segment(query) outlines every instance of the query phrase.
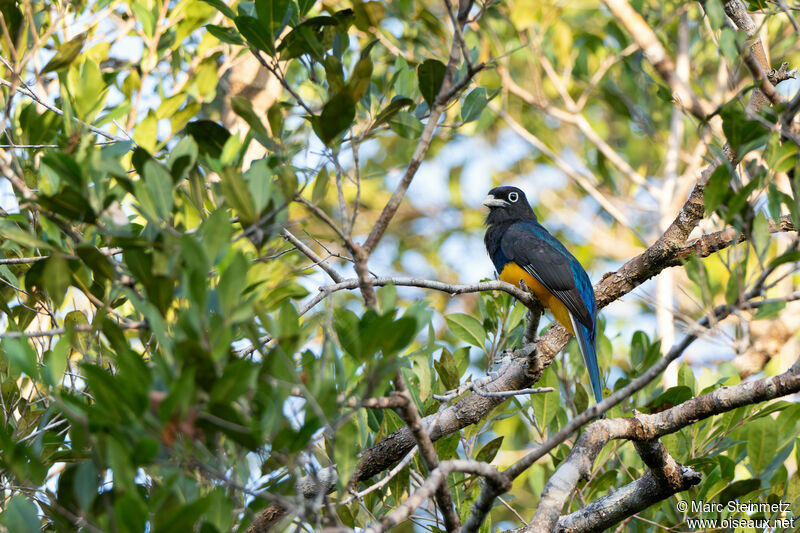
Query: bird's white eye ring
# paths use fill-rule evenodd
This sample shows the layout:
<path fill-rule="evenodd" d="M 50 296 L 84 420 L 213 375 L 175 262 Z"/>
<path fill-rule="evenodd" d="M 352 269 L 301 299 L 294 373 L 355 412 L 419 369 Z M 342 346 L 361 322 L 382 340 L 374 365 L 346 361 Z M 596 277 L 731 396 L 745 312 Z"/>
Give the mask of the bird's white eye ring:
<path fill-rule="evenodd" d="M 514 202 L 516 202 L 518 199 L 518 193 L 516 192 L 510 192 L 508 196 L 509 201 Z"/>

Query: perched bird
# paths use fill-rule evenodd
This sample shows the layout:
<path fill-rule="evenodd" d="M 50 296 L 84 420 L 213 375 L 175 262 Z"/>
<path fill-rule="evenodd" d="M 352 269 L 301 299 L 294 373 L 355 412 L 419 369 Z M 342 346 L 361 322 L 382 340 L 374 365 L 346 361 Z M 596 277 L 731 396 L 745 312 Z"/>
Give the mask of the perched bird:
<path fill-rule="evenodd" d="M 501 279 L 516 286 L 523 284 L 553 315 L 556 320 L 575 336 L 587 368 L 596 401 L 602 401 L 602 389 L 596 353 L 596 324 L 597 308 L 593 290 L 589 277 L 575 257 L 539 223 L 522 190 L 508 185 L 491 189 L 482 204 L 490 208 L 486 221 L 488 227 L 484 240 L 489 255 Z"/>

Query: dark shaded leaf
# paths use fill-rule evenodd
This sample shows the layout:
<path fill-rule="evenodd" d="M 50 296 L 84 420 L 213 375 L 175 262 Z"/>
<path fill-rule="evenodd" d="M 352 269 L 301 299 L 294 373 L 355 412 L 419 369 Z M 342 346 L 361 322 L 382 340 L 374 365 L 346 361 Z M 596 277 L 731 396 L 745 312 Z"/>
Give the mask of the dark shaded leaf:
<path fill-rule="evenodd" d="M 315 119 L 313 123 L 314 131 L 327 146 L 350 127 L 355 117 L 355 105 L 350 95 L 344 91 L 335 95 L 323 108 L 321 115 Z"/>
<path fill-rule="evenodd" d="M 676 386 L 668 389 L 648 404 L 651 413 L 656 413 L 680 404 L 692 398 L 692 390 L 687 386 Z"/>
<path fill-rule="evenodd" d="M 221 41 L 229 44 L 238 45 L 244 44 L 244 41 L 237 31 L 229 27 L 224 27 L 212 24 L 207 24 L 205 27 L 212 35 Z"/>
<path fill-rule="evenodd" d="M 419 87 L 420 91 L 429 108 L 433 107 L 436 98 L 441 88 L 446 72 L 446 68 L 444 64 L 437 60 L 433 59 L 427 59 L 417 68 Z"/>
<path fill-rule="evenodd" d="M 198 120 L 188 123 L 186 126 L 187 133 L 192 136 L 197 143 L 200 153 L 216 158 L 220 156 L 222 150 L 230 135 L 227 129 L 215 122 L 210 120 Z"/>
<path fill-rule="evenodd" d="M 761 487 L 761 480 L 756 478 L 736 481 L 727 486 L 720 494 L 718 498 L 719 502 L 724 505 Z"/>
<path fill-rule="evenodd" d="M 248 16 L 235 16 L 234 22 L 240 34 L 246 40 L 248 44 L 271 55 L 275 55 L 274 44 L 274 40 L 269 38 L 264 30 L 261 22 L 257 18 Z"/>
<path fill-rule="evenodd" d="M 470 92 L 465 98 L 461 110 L 461 117 L 463 122 L 469 122 L 478 119 L 489 100 L 488 98 L 486 89 L 482 87 L 478 87 Z"/>
<path fill-rule="evenodd" d="M 477 461 L 491 463 L 494 458 L 498 452 L 505 437 L 501 436 L 492 440 L 482 447 L 475 457 Z"/>
<path fill-rule="evenodd" d="M 744 111 L 738 101 L 734 101 L 725 105 L 720 109 L 719 113 L 723 121 L 723 131 L 730 145 L 740 158 L 750 151 L 765 143 L 769 133 L 764 126 L 755 120 L 751 120 L 747 118 Z"/>

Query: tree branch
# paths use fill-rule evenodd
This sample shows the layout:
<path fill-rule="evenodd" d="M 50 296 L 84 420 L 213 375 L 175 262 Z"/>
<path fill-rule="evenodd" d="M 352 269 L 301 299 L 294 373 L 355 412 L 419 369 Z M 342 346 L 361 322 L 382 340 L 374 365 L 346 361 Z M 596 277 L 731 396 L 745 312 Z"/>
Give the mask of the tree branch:
<path fill-rule="evenodd" d="M 404 198 L 406 192 L 428 151 L 439 119 L 450 99 L 474 77 L 486 65 L 468 66 L 466 75 L 458 82 L 454 82 L 460 46 L 456 35 L 452 44 L 445 76 L 438 94 L 430 111 L 429 117 L 413 155 L 400 182 L 379 216 L 363 246 L 368 254 L 373 251 L 382 237 Z M 463 28 L 465 21 L 460 22 Z"/>
<path fill-rule="evenodd" d="M 422 458 L 428 471 L 431 472 L 439 466 L 439 459 L 430 437 L 425 430 L 422 419 L 412 399 L 404 380 L 400 369 L 397 369 L 395 379 L 395 387 L 399 396 L 405 399 L 404 405 L 398 408 L 398 412 L 406 423 L 416 441 Z M 460 521 L 456 513 L 452 497 L 446 482 L 442 482 L 436 487 L 435 498 L 443 517 L 446 531 L 450 532 L 457 531 L 461 526 Z"/>
<path fill-rule="evenodd" d="M 454 472 L 463 472 L 478 475 L 484 477 L 488 483 L 498 483 L 504 485 L 507 491 L 511 486 L 506 486 L 503 478 L 494 467 L 483 462 L 471 460 L 450 460 L 441 462 L 437 468 L 433 470 L 423 484 L 408 498 L 391 513 L 382 519 L 377 524 L 373 524 L 366 529 L 364 533 L 381 533 L 403 522 L 426 500 L 432 496 L 440 484 L 445 483 L 448 475 Z"/>
<path fill-rule="evenodd" d="M 345 280 L 341 275 L 334 270 L 330 265 L 326 263 L 327 258 L 322 258 L 318 255 L 309 247 L 292 234 L 284 227 L 281 231 L 281 235 L 288 241 L 292 243 L 296 248 L 313 261 L 314 265 L 319 267 L 328 274 L 335 283 L 340 283 Z"/>
<path fill-rule="evenodd" d="M 550 532 L 560 522 L 558 516 L 568 495 L 583 475 L 587 475 L 597 454 L 608 441 L 621 438 L 644 442 L 637 445 L 637 450 L 643 450 L 642 456 L 654 470 L 651 474 L 627 486 L 618 497 L 605 497 L 583 510 L 563 518 L 579 531 L 602 530 L 650 505 L 667 497 L 696 483 L 694 475 L 687 472 L 667 455 L 663 447 L 648 442 L 709 417 L 741 407 L 800 392 L 800 358 L 788 371 L 780 375 L 728 387 L 724 386 L 714 391 L 691 399 L 667 410 L 651 415 L 637 413 L 633 418 L 622 418 L 596 421 L 587 427 L 568 457 L 549 480 L 531 525 L 522 530 L 528 532 Z M 596 516 L 598 509 L 614 509 L 614 517 L 601 522 L 593 521 L 590 529 L 586 529 L 588 515 Z M 655 494 L 641 493 L 644 488 L 659 487 L 659 500 Z"/>
<path fill-rule="evenodd" d="M 643 51 L 648 60 L 671 89 L 676 102 L 693 115 L 704 122 L 713 111 L 712 104 L 692 91 L 688 84 L 679 77 L 674 63 L 653 31 L 643 18 L 631 6 L 627 0 L 602 0 L 616 18 L 620 21 Z"/>
<path fill-rule="evenodd" d="M 580 510 L 560 518 L 557 525 L 558 532 L 567 533 L 599 533 L 645 509 L 669 497 L 678 492 L 688 489 L 700 482 L 700 475 L 688 467 L 682 467 L 684 484 L 681 489 L 676 490 L 660 478 L 652 471 L 648 471 L 640 478 L 593 502 Z"/>

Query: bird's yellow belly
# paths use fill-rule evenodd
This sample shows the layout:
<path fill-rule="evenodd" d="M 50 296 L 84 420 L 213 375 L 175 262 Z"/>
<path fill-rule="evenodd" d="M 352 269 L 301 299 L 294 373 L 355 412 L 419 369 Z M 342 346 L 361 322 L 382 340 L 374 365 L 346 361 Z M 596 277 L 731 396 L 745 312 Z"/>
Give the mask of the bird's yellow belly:
<path fill-rule="evenodd" d="M 550 310 L 556 320 L 568 331 L 574 335 L 575 334 L 570 317 L 569 312 L 563 303 L 543 286 L 531 275 L 513 262 L 509 262 L 500 274 L 500 279 L 505 282 L 512 284 L 518 287 L 520 286 L 520 280 L 524 281 L 527 288 L 542 304 L 542 305 Z"/>

